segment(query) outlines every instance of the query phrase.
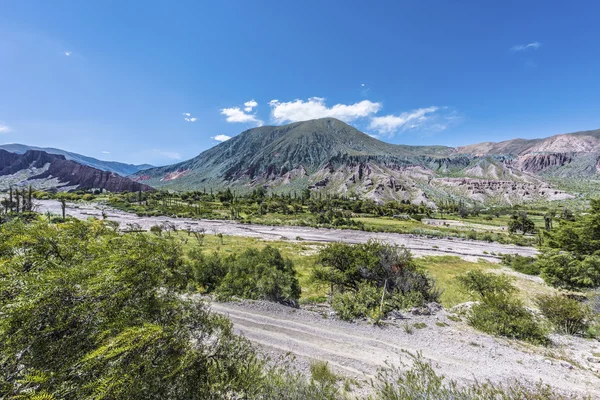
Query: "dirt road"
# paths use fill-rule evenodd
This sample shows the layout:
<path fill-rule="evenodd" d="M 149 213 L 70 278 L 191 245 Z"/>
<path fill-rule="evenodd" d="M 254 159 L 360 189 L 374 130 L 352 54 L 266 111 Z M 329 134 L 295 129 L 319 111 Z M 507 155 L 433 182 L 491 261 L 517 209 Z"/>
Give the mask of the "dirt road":
<path fill-rule="evenodd" d="M 415 256 L 436 255 L 449 255 L 458 256 L 466 260 L 475 261 L 482 259 L 493 262 L 500 262 L 499 254 L 519 254 L 525 256 L 532 256 L 538 253 L 535 248 L 449 238 L 444 239 L 402 234 L 388 233 L 376 233 L 353 230 L 345 230 L 303 227 L 277 226 L 270 226 L 250 224 L 242 224 L 231 221 L 205 220 L 165 217 L 139 217 L 134 214 L 112 209 L 105 209 L 107 219 L 118 222 L 124 230 L 129 225 L 135 225 L 147 230 L 154 225 L 159 225 L 166 222 L 173 223 L 178 229 L 185 230 L 205 229 L 206 233 L 238 236 L 253 237 L 268 240 L 299 240 L 317 242 L 332 242 L 361 243 L 371 239 L 376 239 L 405 246 L 410 249 Z M 102 218 L 102 209 L 100 205 L 91 203 L 83 204 L 68 203 L 67 208 L 67 214 L 76 218 L 85 219 L 92 217 Z M 60 215 L 61 211 L 60 202 L 52 200 L 36 200 L 37 211 L 44 213 L 49 212 Z"/>
<path fill-rule="evenodd" d="M 600 396 L 600 378 L 588 369 L 599 365 L 586 363 L 585 358 L 579 359 L 572 349 L 577 348 L 581 354 L 590 354 L 600 343 L 573 338 L 563 345 L 557 344 L 555 348 L 533 350 L 474 331 L 463 322 L 455 322 L 448 319 L 448 313 L 443 310 L 431 316 L 420 316 L 406 315 L 407 319 L 397 320 L 391 325 L 381 328 L 363 323 L 349 323 L 326 317 L 312 311 L 298 310 L 272 303 L 247 301 L 242 303 L 213 303 L 211 307 L 214 311 L 227 315 L 233 323 L 236 331 L 261 347 L 267 352 L 295 354 L 299 361 L 318 360 L 327 361 L 338 373 L 366 380 L 376 376 L 378 368 L 386 366 L 386 361 L 398 366 L 401 361 L 410 362 L 405 350 L 415 354 L 420 351 L 425 359 L 431 360 L 439 373 L 457 381 L 490 380 L 498 383 L 513 379 L 525 380 L 535 383 L 542 381 L 561 391 Z M 545 355 L 553 352 L 578 359 L 579 366 Z M 404 328 L 405 324 L 411 325 L 417 322 L 423 322 L 428 326 L 408 334 Z"/>

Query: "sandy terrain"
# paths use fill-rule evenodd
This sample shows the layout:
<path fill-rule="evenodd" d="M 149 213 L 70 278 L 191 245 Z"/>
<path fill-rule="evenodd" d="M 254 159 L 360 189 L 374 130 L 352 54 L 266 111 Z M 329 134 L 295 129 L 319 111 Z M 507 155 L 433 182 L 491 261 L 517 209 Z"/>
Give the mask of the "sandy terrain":
<path fill-rule="evenodd" d="M 475 261 L 482 259 L 492 262 L 500 262 L 499 254 L 519 254 L 525 256 L 532 256 L 538 253 L 535 248 L 449 238 L 444 239 L 392 233 L 376 233 L 353 230 L 343 230 L 305 227 L 275 226 L 270 226 L 251 224 L 242 224 L 231 221 L 205 220 L 165 217 L 139 217 L 134 214 L 112 209 L 105 209 L 107 219 L 118 222 L 122 229 L 126 229 L 129 224 L 147 230 L 154 225 L 160 225 L 166 222 L 173 223 L 178 229 L 185 230 L 189 229 L 194 230 L 205 229 L 206 233 L 260 238 L 268 240 L 300 240 L 316 242 L 332 242 L 361 243 L 371 239 L 376 239 L 405 246 L 410 249 L 415 256 L 436 255 L 447 255 L 458 256 L 466 260 Z M 102 218 L 102 207 L 96 204 L 69 204 L 67 206 L 67 214 L 80 219 L 86 219 L 90 217 Z M 59 215 L 61 214 L 60 202 L 52 200 L 36 201 L 37 211 L 43 213 L 49 212 Z"/>
<path fill-rule="evenodd" d="M 591 353 L 600 351 L 600 342 L 577 338 L 552 335 L 553 346 L 546 348 L 523 345 L 477 332 L 463 322 L 454 322 L 446 317 L 450 314 L 444 310 L 428 316 L 404 315 L 404 319 L 389 321 L 385 327 L 375 327 L 364 322 L 350 323 L 331 318 L 325 318 L 321 313 L 305 310 L 298 310 L 272 303 L 245 301 L 238 303 L 212 303 L 211 310 L 227 315 L 233 323 L 236 331 L 261 347 L 263 351 L 275 358 L 278 354 L 293 353 L 297 358 L 296 363 L 308 365 L 309 360 L 325 360 L 337 373 L 366 381 L 376 376 L 378 368 L 385 366 L 387 362 L 397 365 L 411 361 L 404 350 L 415 354 L 419 352 L 434 364 L 436 371 L 458 382 L 490 380 L 499 383 L 515 379 L 536 383 L 542 381 L 560 392 L 586 394 L 594 398 L 600 398 L 600 360 L 595 360 Z M 403 325 L 423 322 L 428 326 L 422 330 L 414 328 L 412 334 L 406 332 Z"/>

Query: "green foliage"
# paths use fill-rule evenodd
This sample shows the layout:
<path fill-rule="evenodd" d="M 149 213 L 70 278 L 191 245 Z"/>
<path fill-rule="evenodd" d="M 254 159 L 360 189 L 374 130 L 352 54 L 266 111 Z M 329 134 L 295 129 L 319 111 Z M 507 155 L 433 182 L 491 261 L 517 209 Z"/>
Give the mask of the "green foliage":
<path fill-rule="evenodd" d="M 467 318 L 470 325 L 477 329 L 490 334 L 526 341 L 535 344 L 548 344 L 547 331 L 542 327 L 533 314 L 526 309 L 520 300 L 505 293 L 491 293 L 481 298 L 480 302 L 472 307 Z"/>
<path fill-rule="evenodd" d="M 373 284 L 362 284 L 357 291 L 345 291 L 336 293 L 333 297 L 332 302 L 332 308 L 337 314 L 340 319 L 350 321 L 359 318 L 364 318 L 368 316 L 370 310 L 374 310 L 379 308 L 381 296 L 381 292 Z"/>
<path fill-rule="evenodd" d="M 516 254 L 503 254 L 502 257 L 502 263 L 509 266 L 516 271 L 519 272 L 530 275 L 540 275 L 541 271 L 540 265 L 536 261 L 536 257 L 531 257 L 523 256 Z"/>
<path fill-rule="evenodd" d="M 174 240 L 138 233 L 122 235 L 102 221 L 85 222 L 71 221 L 56 226 L 39 221 L 28 224 L 16 220 L 0 226 L 0 361 L 0 392 L 11 398 L 33 393 L 39 398 L 84 399 L 128 398 L 133 399 L 209 399 L 229 393 L 244 396 L 261 376 L 262 365 L 249 344 L 232 333 L 230 322 L 224 317 L 210 313 L 202 302 L 182 299 L 178 292 L 190 277 L 179 247 Z"/>
<path fill-rule="evenodd" d="M 528 218 L 527 214 L 523 213 L 513 215 L 508 223 L 508 231 L 511 233 L 517 233 L 519 232 L 523 234 L 530 233 L 534 233 L 536 229 L 533 221 Z"/>
<path fill-rule="evenodd" d="M 209 256 L 204 256 L 199 250 L 191 251 L 190 256 L 195 278 L 209 293 L 214 292 L 218 297 L 225 299 L 235 296 L 250 299 L 260 299 L 278 302 L 291 305 L 297 305 L 301 292 L 300 286 L 292 262 L 288 259 L 284 259 L 276 248 L 267 246 L 261 250 L 249 249 L 238 255 L 233 255 L 226 257 L 221 257 L 216 254 Z"/>
<path fill-rule="evenodd" d="M 588 329 L 590 325 L 591 312 L 587 306 L 576 300 L 557 294 L 555 295 L 546 295 L 538 297 L 536 303 L 544 316 L 552 323 L 556 330 L 562 333 L 573 335 L 584 334 Z"/>
<path fill-rule="evenodd" d="M 574 290 L 586 288 L 594 288 L 600 286 L 600 255 L 591 255 L 580 257 L 576 253 L 557 250 L 546 250 L 542 255 L 538 257 L 536 264 L 542 272 L 541 275 L 547 283 L 555 287 Z"/>
<path fill-rule="evenodd" d="M 323 361 L 315 361 L 310 364 L 310 370 L 311 378 L 315 381 L 323 385 L 331 384 L 335 384 L 338 379 L 337 375 L 332 372 L 329 367 L 328 363 Z"/>
<path fill-rule="evenodd" d="M 468 323 L 475 328 L 484 332 L 505 337 L 527 341 L 536 344 L 544 344 L 548 342 L 545 329 L 539 324 L 534 315 L 525 308 L 522 301 L 512 295 L 516 290 L 508 277 L 479 271 L 470 271 L 465 274 L 458 276 L 457 279 L 463 288 L 477 296 L 480 301 L 469 310 L 467 317 Z"/>
<path fill-rule="evenodd" d="M 595 288 L 600 286 L 600 200 L 590 200 L 591 209 L 575 221 L 565 217 L 561 222 L 559 228 L 544 234 L 544 252 L 538 259 L 538 265 L 542 272 L 542 277 L 551 285 L 562 288 L 571 289 Z"/>
<path fill-rule="evenodd" d="M 490 382 L 476 382 L 465 385 L 454 381 L 449 381 L 437 374 L 429 362 L 425 361 L 420 355 L 411 355 L 411 368 L 405 365 L 397 366 L 389 366 L 380 370 L 376 379 L 373 384 L 375 391 L 374 400 L 512 400 L 533 399 L 540 400 L 559 400 L 574 399 L 580 397 L 565 396 L 556 392 L 550 387 L 541 383 L 533 384 L 525 382 L 510 381 L 501 385 Z"/>
<path fill-rule="evenodd" d="M 330 285 L 335 291 L 332 302 L 333 307 L 341 318 L 347 320 L 373 315 L 373 310 L 378 308 L 383 313 L 438 300 L 440 294 L 433 279 L 413 261 L 411 253 L 405 248 L 371 240 L 364 244 L 351 245 L 340 243 L 333 243 L 322 249 L 319 254 L 319 266 L 314 269 L 313 277 L 316 281 Z"/>
<path fill-rule="evenodd" d="M 480 297 L 484 297 L 490 294 L 508 294 L 513 292 L 517 289 L 512 284 L 510 278 L 504 274 L 498 275 L 490 273 L 485 273 L 480 270 L 473 270 L 460 275 L 456 278 L 461 286 L 468 291 Z"/>

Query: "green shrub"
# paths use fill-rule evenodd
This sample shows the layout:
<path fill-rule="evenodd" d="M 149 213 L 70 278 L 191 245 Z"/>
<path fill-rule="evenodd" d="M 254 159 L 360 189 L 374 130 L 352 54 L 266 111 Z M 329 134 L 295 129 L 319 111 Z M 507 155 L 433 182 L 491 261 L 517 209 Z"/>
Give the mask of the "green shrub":
<path fill-rule="evenodd" d="M 233 296 L 256 300 L 260 299 L 278 302 L 290 305 L 297 305 L 301 291 L 292 262 L 288 259 L 283 259 L 279 250 L 267 245 L 263 250 L 249 249 L 236 256 L 226 257 L 223 261 L 227 272 L 214 291 L 220 299 L 227 299 Z"/>
<path fill-rule="evenodd" d="M 577 256 L 572 253 L 555 250 L 551 250 L 543 253 L 538 259 L 536 264 L 542 272 L 541 275 L 547 283 L 555 287 L 573 290 L 588 288 L 594 288 L 600 286 L 600 256 L 594 255 L 586 256 L 582 258 Z"/>
<path fill-rule="evenodd" d="M 516 271 L 519 272 L 530 275 L 540 275 L 541 271 L 540 267 L 535 257 L 531 257 L 523 256 L 516 254 L 502 254 L 502 264 L 509 266 Z"/>
<path fill-rule="evenodd" d="M 348 291 L 336 293 L 332 299 L 332 308 L 337 314 L 340 319 L 350 321 L 359 318 L 365 318 L 370 310 L 380 307 L 381 292 L 373 285 L 365 284 L 360 286 L 356 292 L 352 291 Z"/>
<path fill-rule="evenodd" d="M 545 317 L 552 323 L 556 330 L 562 333 L 573 335 L 578 334 L 583 334 L 589 329 L 590 309 L 585 305 L 576 300 L 558 294 L 556 295 L 544 295 L 537 298 L 536 303 Z"/>
<path fill-rule="evenodd" d="M 514 400 L 531 399 L 542 400 L 562 400 L 579 398 L 570 396 L 566 397 L 558 393 L 549 386 L 539 383 L 534 383 L 514 381 L 508 381 L 501 385 L 490 382 L 477 382 L 466 384 L 460 384 L 455 381 L 448 380 L 436 373 L 430 362 L 426 361 L 419 355 L 410 355 L 412 359 L 411 367 L 407 365 L 391 366 L 381 369 L 373 383 L 375 400 L 476 400 L 491 399 Z"/>
<path fill-rule="evenodd" d="M 514 292 L 516 289 L 512 284 L 510 278 L 503 274 L 499 275 L 491 273 L 485 273 L 479 270 L 473 270 L 460 275 L 456 278 L 462 287 L 473 294 L 478 296 L 483 297 L 489 294 L 506 294 Z"/>
<path fill-rule="evenodd" d="M 457 280 L 461 286 L 479 298 L 479 302 L 470 309 L 467 315 L 467 320 L 470 325 L 477 329 L 487 333 L 530 342 L 536 344 L 546 344 L 548 341 L 545 330 L 531 313 L 524 307 L 523 303 L 512 295 L 516 290 L 507 276 L 481 272 L 476 270 L 458 276 Z"/>
<path fill-rule="evenodd" d="M 526 309 L 521 301 L 512 296 L 502 293 L 491 293 L 483 297 L 479 303 L 473 306 L 468 315 L 467 319 L 470 325 L 477 329 L 490 334 L 526 341 L 535 344 L 548 344 L 547 331 L 540 325 L 533 314 Z"/>
<path fill-rule="evenodd" d="M 364 244 L 352 245 L 340 243 L 330 244 L 319 252 L 319 265 L 313 270 L 312 278 L 318 282 L 325 283 L 335 289 L 331 305 L 341 318 L 348 320 L 372 315 L 377 307 L 384 314 L 392 310 L 420 305 L 424 303 L 438 300 L 440 293 L 435 286 L 434 280 L 414 262 L 411 254 L 406 248 L 374 241 L 370 241 Z M 381 303 L 383 295 L 383 306 Z"/>
<path fill-rule="evenodd" d="M 327 362 L 322 361 L 318 360 L 320 361 L 315 361 L 310 364 L 310 370 L 311 378 L 315 381 L 321 384 L 335 384 L 338 379 L 337 375 L 331 371 Z"/>

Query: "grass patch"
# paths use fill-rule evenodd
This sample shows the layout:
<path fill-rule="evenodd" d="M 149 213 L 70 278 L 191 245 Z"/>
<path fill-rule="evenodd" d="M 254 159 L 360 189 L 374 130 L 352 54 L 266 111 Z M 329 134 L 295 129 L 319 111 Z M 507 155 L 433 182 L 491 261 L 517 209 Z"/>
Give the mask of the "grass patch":
<path fill-rule="evenodd" d="M 441 303 L 444 307 L 448 308 L 460 303 L 472 300 L 474 299 L 461 288 L 455 278 L 457 276 L 470 270 L 481 270 L 483 271 L 498 268 L 497 265 L 489 262 L 481 261 L 477 263 L 466 261 L 456 256 L 428 256 L 416 259 L 417 263 L 427 269 L 431 275 L 435 278 L 438 286 L 444 290 L 441 296 Z"/>
<path fill-rule="evenodd" d="M 422 329 L 427 328 L 427 324 L 423 322 L 418 322 L 413 324 L 414 328 L 418 329 Z"/>

